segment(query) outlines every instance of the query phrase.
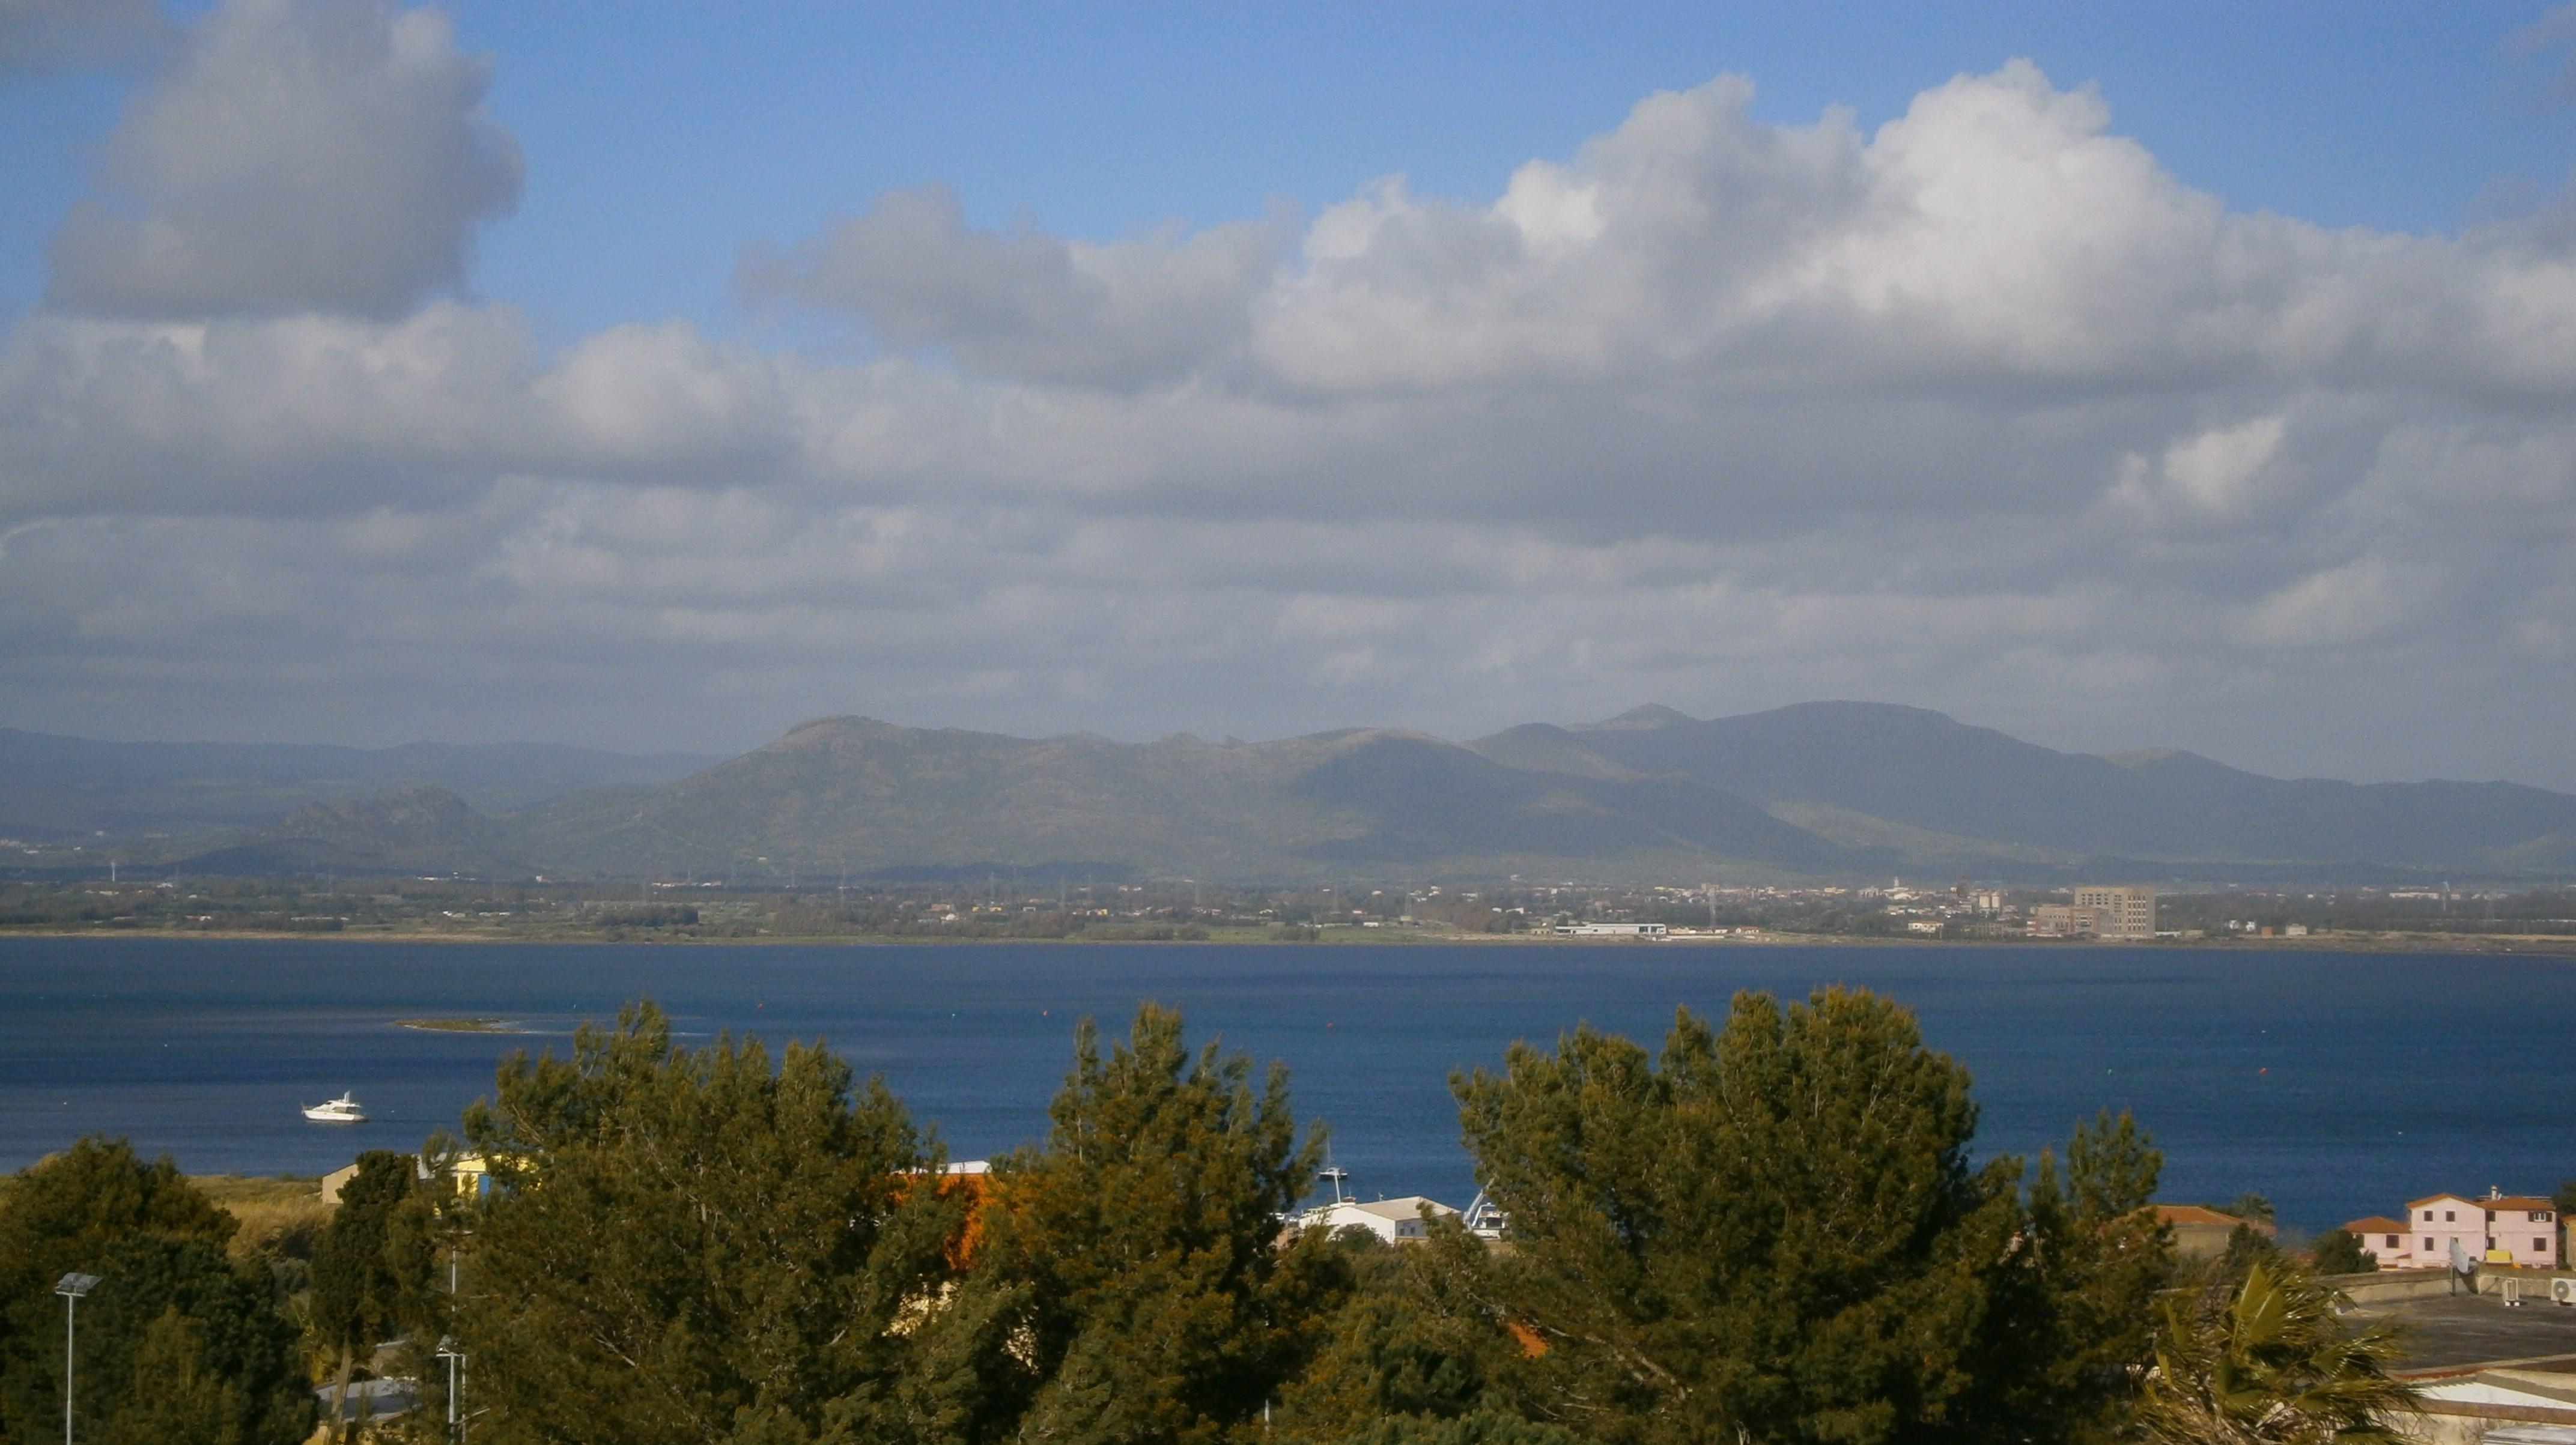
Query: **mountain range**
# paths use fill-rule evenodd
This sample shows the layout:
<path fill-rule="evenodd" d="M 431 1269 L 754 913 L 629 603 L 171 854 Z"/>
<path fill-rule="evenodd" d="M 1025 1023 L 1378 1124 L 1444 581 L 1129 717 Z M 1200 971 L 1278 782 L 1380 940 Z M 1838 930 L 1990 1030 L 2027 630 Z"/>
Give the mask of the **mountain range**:
<path fill-rule="evenodd" d="M 0 727 L 0 838 L 47 845 L 102 838 L 132 853 L 167 855 L 208 847 L 248 829 L 273 825 L 301 806 L 365 800 L 395 789 L 434 784 L 484 812 L 510 812 L 587 787 L 662 784 L 698 771 L 718 759 L 690 754 L 635 756 L 556 744 L 407 745 L 378 749 L 306 744 L 232 744 L 102 741 Z"/>
<path fill-rule="evenodd" d="M 0 828 L 23 839 L 161 833 L 161 860 L 202 871 L 722 877 L 779 883 L 956 871 L 1284 882 L 1341 877 L 1536 877 L 1678 882 L 1848 879 L 1902 872 L 2021 881 L 2065 880 L 2084 872 L 2183 878 L 2540 877 L 2576 866 L 2576 796 L 2508 783 L 2363 784 L 2264 777 L 2171 749 L 2109 756 L 2058 752 L 1919 708 L 1822 701 L 1714 720 L 1651 705 L 1590 725 L 1527 724 L 1462 744 L 1395 729 L 1358 729 L 1257 743 L 1178 736 L 1132 745 L 1078 734 L 1040 740 L 838 717 L 803 724 L 771 744 L 733 759 L 635 758 L 568 748 L 272 749 L 101 743 L 0 731 Z M 219 820 L 236 826 L 217 846 L 185 846 Z"/>

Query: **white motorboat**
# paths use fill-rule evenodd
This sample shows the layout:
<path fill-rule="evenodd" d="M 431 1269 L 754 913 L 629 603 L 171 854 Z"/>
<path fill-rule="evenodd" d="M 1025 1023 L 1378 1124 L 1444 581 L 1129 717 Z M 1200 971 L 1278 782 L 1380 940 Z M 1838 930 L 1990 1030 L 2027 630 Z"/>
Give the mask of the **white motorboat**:
<path fill-rule="evenodd" d="M 321 1104 L 305 1107 L 302 1112 L 308 1120 L 330 1123 L 364 1123 L 367 1117 L 353 1095 L 345 1093 L 337 1098 Z"/>

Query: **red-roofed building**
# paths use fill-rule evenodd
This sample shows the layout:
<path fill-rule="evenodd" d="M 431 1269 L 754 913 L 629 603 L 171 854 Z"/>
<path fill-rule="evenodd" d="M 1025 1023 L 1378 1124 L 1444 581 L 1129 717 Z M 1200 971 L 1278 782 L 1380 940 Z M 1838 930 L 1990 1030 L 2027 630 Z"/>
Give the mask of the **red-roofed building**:
<path fill-rule="evenodd" d="M 2468 1259 L 2481 1263 L 2550 1269 L 2560 1267 L 2557 1214 L 2553 1200 L 2543 1196 L 2506 1195 L 2493 1189 L 2484 1197 L 2444 1193 L 2409 1201 L 2403 1221 L 2367 1220 L 2348 1225 L 2380 1259 L 2381 1268 L 2423 1268 L 2447 1266 L 2451 1261 L 2451 1246 L 2455 1241 Z M 2365 1232 L 2360 1224 L 2386 1225 L 2400 1223 L 2400 1246 L 2392 1250 L 2382 1245 L 2388 1229 Z"/>
<path fill-rule="evenodd" d="M 2362 1249 L 2376 1256 L 2379 1268 L 2388 1269 L 2413 1267 L 2413 1250 L 2408 1223 L 2383 1216 L 2370 1216 L 2345 1223 L 2341 1228 L 2356 1237 Z"/>
<path fill-rule="evenodd" d="M 2249 1226 L 2267 1237 L 2275 1233 L 2274 1226 L 2263 1221 L 2244 1219 L 2201 1205 L 2154 1205 L 2157 1220 L 2171 1231 L 2177 1255 L 2186 1259 L 2214 1258 L 2225 1251 L 2229 1239 L 2239 1226 Z"/>

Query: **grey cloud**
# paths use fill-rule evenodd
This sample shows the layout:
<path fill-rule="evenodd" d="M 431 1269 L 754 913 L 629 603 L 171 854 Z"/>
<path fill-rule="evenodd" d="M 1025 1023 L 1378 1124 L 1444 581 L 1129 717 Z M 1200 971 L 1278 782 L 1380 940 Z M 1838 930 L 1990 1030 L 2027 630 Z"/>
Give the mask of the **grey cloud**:
<path fill-rule="evenodd" d="M 156 0 L 0 0 L 0 79 L 103 66 L 116 66 L 147 60 L 161 51 L 172 38 L 172 28 Z"/>
<path fill-rule="evenodd" d="M 2426 683 L 2473 683 L 2493 705 L 2533 709 L 2565 694 L 2563 675 L 2491 675 L 2515 655 L 2488 639 L 2318 635 L 2309 596 L 2248 608 L 2217 606 L 2167 583 L 2062 578 L 2028 590 L 1907 588 L 1734 557 L 1694 577 L 1514 529 L 1460 524 L 1331 528 L 1278 542 L 1260 521 L 1171 532 L 1015 516 L 998 524 L 955 510 L 813 509 L 745 495 L 521 483 L 449 515 L 293 523 L 112 521 L 49 527 L 18 539 L 0 575 L 0 631 L 16 661 L 0 684 L 0 708 L 40 725 L 71 698 L 92 723 L 135 729 L 174 693 L 195 699 L 189 730 L 258 734 L 282 697 L 316 693 L 305 725 L 341 736 L 473 735 L 478 717 L 606 741 L 737 745 L 802 714 L 848 707 L 927 721 L 1046 731 L 1077 725 L 1264 733 L 1386 719 L 1461 734 L 1520 717 L 1584 718 L 1636 697 L 1676 697 L 1698 712 L 1824 695 L 1894 695 L 2095 747 L 2166 739 L 2301 771 L 2468 770 L 2515 754 L 2413 687 L 2385 697 L 2385 676 L 2330 664 L 2354 650 Z M 1974 530 L 1844 526 L 1799 546 L 1843 558 L 1970 542 Z M 1408 558 L 1445 552 L 1459 560 L 1517 554 L 1509 585 L 1417 587 Z M 2227 637 L 2268 625 L 2263 660 L 2248 664 Z M 1226 557 L 1262 556 L 1260 575 L 1226 575 Z M 2375 723 L 2366 736 L 2343 724 L 2358 709 Z"/>
<path fill-rule="evenodd" d="M 488 67 L 459 53 L 443 15 L 368 0 L 230 0 L 198 26 L 176 71 L 137 99 L 108 145 L 110 196 L 78 203 L 52 242 L 48 301 L 63 310 L 100 316 L 174 318 L 325 312 L 390 320 L 430 294 L 462 283 L 475 225 L 514 206 L 523 172 L 515 140 L 482 109 Z"/>
<path fill-rule="evenodd" d="M 884 195 L 871 210 L 783 253 L 755 247 L 738 273 L 746 293 L 852 310 L 882 339 L 899 347 L 945 346 L 974 371 L 1038 380 L 1121 386 L 1164 380 L 1207 365 L 1240 341 L 1248 327 L 1247 304 L 1277 264 L 1281 236 L 1270 223 L 1238 223 L 1186 236 L 1173 232 L 1108 244 L 1068 241 L 1024 227 L 1000 234 L 969 229 L 951 190 L 933 187 Z"/>
<path fill-rule="evenodd" d="M 38 315 L 20 323 L 0 361 L 0 519 L 30 515 L 259 513 L 320 507 L 335 510 L 417 502 L 422 488 L 485 484 L 495 470 L 543 463 L 545 433 L 526 393 L 538 369 L 525 329 L 513 315 L 442 305 L 389 326 L 324 316 L 166 324 L 88 321 Z"/>

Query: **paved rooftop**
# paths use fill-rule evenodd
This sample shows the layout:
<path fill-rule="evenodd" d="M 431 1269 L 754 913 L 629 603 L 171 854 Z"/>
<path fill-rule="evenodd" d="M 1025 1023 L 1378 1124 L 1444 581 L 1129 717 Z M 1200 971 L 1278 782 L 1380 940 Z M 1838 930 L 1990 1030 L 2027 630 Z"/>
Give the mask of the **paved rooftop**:
<path fill-rule="evenodd" d="M 2511 1308 L 2495 1297 L 2465 1295 L 2362 1304 L 2347 1317 L 2357 1321 L 2393 1320 L 2401 1325 L 2399 1370 L 2414 1371 L 2509 1361 L 2537 1362 L 2524 1367 L 2576 1373 L 2576 1307 L 2553 1306 L 2546 1297 Z"/>

